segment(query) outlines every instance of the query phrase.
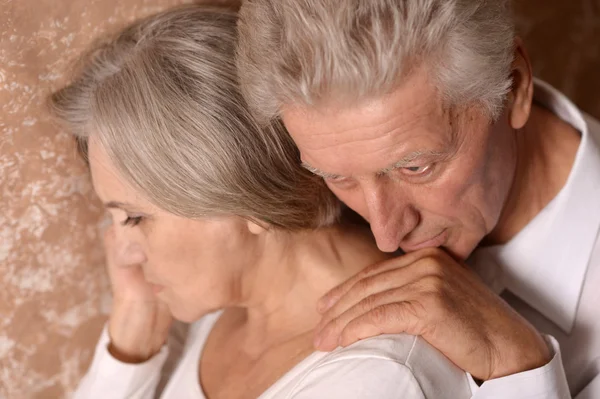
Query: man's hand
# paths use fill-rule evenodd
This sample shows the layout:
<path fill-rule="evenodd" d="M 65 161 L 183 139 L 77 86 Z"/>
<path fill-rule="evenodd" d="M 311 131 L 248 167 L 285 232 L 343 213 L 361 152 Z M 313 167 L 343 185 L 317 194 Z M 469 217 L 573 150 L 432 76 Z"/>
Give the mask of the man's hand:
<path fill-rule="evenodd" d="M 473 272 L 457 262 L 441 249 L 428 248 L 371 266 L 332 290 L 322 298 L 318 305 L 319 311 L 325 314 L 316 330 L 315 345 L 320 350 L 333 350 L 337 345 L 346 346 L 360 339 L 387 333 L 405 333 L 421 336 L 444 354 L 459 367 L 481 380 L 488 380 L 543 366 L 551 360 L 549 350 L 543 339 L 532 326 L 521 317 L 500 298 L 488 289 Z"/>

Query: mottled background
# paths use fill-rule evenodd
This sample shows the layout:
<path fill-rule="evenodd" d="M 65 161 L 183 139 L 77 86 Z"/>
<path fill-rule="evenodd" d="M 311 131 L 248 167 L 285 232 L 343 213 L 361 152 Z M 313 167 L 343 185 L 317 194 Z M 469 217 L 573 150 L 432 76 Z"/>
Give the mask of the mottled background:
<path fill-rule="evenodd" d="M 97 229 L 102 212 L 98 202 L 94 199 L 86 169 L 78 158 L 72 141 L 67 134 L 52 124 L 44 112 L 44 102 L 48 93 L 66 82 L 69 64 L 93 38 L 102 32 L 116 29 L 132 19 L 180 2 L 180 0 L 0 0 L 0 194 L 0 399 L 59 398 L 68 397 L 90 361 L 94 345 L 109 308 L 108 288 Z M 598 0 L 523 0 L 516 3 L 519 26 L 530 52 L 536 74 L 565 92 L 582 108 L 596 117 L 600 117 L 600 5 Z"/>

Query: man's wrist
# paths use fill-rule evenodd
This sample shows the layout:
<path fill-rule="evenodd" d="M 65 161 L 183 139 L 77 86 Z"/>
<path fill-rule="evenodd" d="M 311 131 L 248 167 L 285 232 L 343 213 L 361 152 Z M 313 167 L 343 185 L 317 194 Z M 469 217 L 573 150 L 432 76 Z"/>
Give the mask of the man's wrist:
<path fill-rule="evenodd" d="M 506 376 L 539 368 L 544 366 L 552 360 L 553 352 L 545 341 L 543 337 L 536 332 L 532 340 L 527 344 L 523 344 L 516 346 L 511 350 L 500 351 L 499 354 L 501 361 L 500 365 L 496 367 L 489 379 L 501 378 Z"/>

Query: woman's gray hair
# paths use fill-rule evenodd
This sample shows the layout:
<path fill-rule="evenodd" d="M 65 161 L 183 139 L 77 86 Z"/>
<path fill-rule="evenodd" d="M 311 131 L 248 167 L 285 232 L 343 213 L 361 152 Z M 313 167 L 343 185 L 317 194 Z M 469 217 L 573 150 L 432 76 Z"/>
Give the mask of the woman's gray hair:
<path fill-rule="evenodd" d="M 515 35 L 510 0 L 246 0 L 241 8 L 239 27 L 240 37 L 237 60 L 243 92 L 251 108 L 261 121 L 275 119 L 286 105 L 314 105 L 322 101 L 352 102 L 389 93 L 416 68 L 426 67 L 447 105 L 471 105 L 478 102 L 493 119 L 501 114 L 507 93 L 510 89 Z"/>
<path fill-rule="evenodd" d="M 97 45 L 85 56 L 82 69 L 71 84 L 52 95 L 50 102 L 55 114 L 67 123 L 74 135 L 85 145 L 89 136 L 97 137 L 122 175 L 155 205 L 171 213 L 188 218 L 198 218 L 223 215 L 234 215 L 266 222 L 274 226 L 289 229 L 313 228 L 333 223 L 339 212 L 339 203 L 321 180 L 302 168 L 296 148 L 277 122 L 260 128 L 249 112 L 240 92 L 234 60 L 237 14 L 235 9 L 202 5 L 191 5 L 170 10 L 134 23 L 114 38 Z"/>

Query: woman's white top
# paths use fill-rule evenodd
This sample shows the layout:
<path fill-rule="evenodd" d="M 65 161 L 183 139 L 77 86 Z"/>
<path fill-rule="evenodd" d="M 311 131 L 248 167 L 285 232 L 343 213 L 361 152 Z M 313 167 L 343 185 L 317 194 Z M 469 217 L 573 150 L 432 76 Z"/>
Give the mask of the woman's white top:
<path fill-rule="evenodd" d="M 380 336 L 363 340 L 345 348 L 339 348 L 331 352 L 314 352 L 290 370 L 258 398 L 263 399 L 330 399 L 334 398 L 359 399 L 414 399 L 432 398 L 441 399 L 459 399 L 471 397 L 471 387 L 467 374 L 454 365 L 443 355 L 419 337 L 400 334 Z M 199 381 L 199 360 L 208 335 L 221 312 L 217 312 L 206 316 L 191 325 L 180 357 L 162 393 L 158 388 L 163 367 L 168 356 L 169 349 L 165 345 L 157 355 L 142 364 L 125 364 L 112 357 L 108 351 L 109 336 L 105 327 L 97 346 L 91 367 L 81 382 L 74 396 L 77 399 L 148 399 L 152 398 L 171 399 L 206 399 Z"/>

